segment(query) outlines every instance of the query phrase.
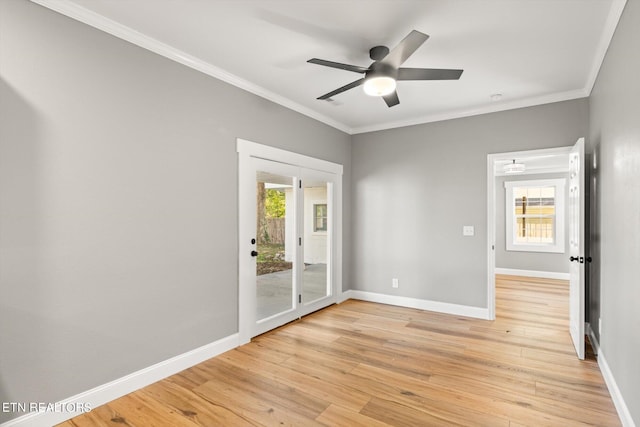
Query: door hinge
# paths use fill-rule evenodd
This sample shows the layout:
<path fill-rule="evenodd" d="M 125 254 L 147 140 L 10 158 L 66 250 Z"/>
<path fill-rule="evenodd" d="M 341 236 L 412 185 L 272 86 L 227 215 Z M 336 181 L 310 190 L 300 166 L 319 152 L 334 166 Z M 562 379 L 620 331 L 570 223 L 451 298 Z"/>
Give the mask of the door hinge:
<path fill-rule="evenodd" d="M 302 296 L 303 295 L 299 294 L 298 302 L 301 303 L 302 301 Z"/>
<path fill-rule="evenodd" d="M 302 244 L 302 241 L 300 236 L 299 238 L 299 246 L 303 245 Z"/>
<path fill-rule="evenodd" d="M 302 182 L 303 181 L 299 180 L 299 188 L 302 188 Z"/>

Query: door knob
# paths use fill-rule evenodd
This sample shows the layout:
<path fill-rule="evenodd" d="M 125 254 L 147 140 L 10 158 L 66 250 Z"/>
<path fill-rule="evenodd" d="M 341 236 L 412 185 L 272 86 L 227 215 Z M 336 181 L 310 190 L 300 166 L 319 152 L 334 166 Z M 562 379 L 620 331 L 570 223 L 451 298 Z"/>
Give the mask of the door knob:
<path fill-rule="evenodd" d="M 254 250 L 252 250 L 250 254 L 251 254 L 252 257 L 254 257 L 258 256 L 258 252 Z"/>

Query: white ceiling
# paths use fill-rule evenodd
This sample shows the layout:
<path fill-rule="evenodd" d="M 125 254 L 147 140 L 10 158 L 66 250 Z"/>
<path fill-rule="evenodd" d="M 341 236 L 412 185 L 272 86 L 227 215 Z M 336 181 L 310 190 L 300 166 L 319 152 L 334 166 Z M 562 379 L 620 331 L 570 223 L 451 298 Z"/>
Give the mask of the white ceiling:
<path fill-rule="evenodd" d="M 440 120 L 588 96 L 626 0 L 185 0 L 31 0 L 238 86 L 350 133 L 356 133 Z M 361 75 L 306 63 L 312 57 L 364 66 L 370 65 L 368 50 L 375 45 L 386 45 L 392 48 L 414 28 L 431 36 L 403 66 L 426 68 L 461 68 L 465 70 L 459 81 L 398 82 L 399 105 L 388 109 L 383 100 L 367 96 L 359 87 L 337 95 L 332 102 L 315 100 L 319 96 L 357 79 Z M 501 101 L 491 101 L 491 94 L 502 94 Z"/>

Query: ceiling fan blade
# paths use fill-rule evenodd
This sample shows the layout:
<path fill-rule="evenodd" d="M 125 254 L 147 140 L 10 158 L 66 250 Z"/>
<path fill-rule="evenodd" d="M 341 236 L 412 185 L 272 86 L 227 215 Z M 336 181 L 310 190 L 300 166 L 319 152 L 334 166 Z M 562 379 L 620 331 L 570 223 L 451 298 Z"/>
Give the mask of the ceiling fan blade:
<path fill-rule="evenodd" d="M 319 100 L 324 100 L 332 97 L 333 96 L 348 90 L 354 88 L 363 84 L 365 79 L 363 78 L 362 78 L 355 81 L 337 89 L 328 93 L 317 98 Z"/>
<path fill-rule="evenodd" d="M 452 69 L 439 69 L 417 68 L 399 68 L 398 73 L 397 80 L 455 80 L 459 79 L 464 70 Z"/>
<path fill-rule="evenodd" d="M 394 92 L 388 95 L 384 96 L 383 97 L 384 100 L 388 106 L 388 107 L 392 107 L 399 104 L 400 103 L 397 91 L 394 91 Z"/>
<path fill-rule="evenodd" d="M 392 51 L 379 62 L 387 64 L 397 68 L 409 58 L 429 37 L 429 36 L 418 31 L 414 30 L 404 38 Z"/>
<path fill-rule="evenodd" d="M 307 61 L 309 63 L 345 70 L 354 72 L 359 73 L 366 73 L 370 68 L 363 67 L 347 64 L 330 61 L 314 58 Z"/>

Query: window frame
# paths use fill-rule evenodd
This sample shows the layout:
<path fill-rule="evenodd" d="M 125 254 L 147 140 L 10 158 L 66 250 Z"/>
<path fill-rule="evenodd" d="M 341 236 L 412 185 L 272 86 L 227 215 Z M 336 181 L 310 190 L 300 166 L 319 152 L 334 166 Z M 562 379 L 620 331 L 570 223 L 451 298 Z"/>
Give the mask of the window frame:
<path fill-rule="evenodd" d="M 323 234 L 322 233 L 326 234 L 328 230 L 328 218 L 329 214 L 328 209 L 328 204 L 325 200 L 324 202 L 312 202 L 313 233 Z M 323 229 L 317 229 L 317 221 L 319 217 L 317 216 L 317 207 L 324 206 L 325 208 L 325 216 L 320 217 L 324 219 L 323 224 L 324 222 L 325 228 Z"/>
<path fill-rule="evenodd" d="M 565 196 L 566 178 L 558 178 L 556 179 L 543 179 L 512 181 L 505 181 L 505 224 L 506 246 L 507 251 L 543 252 L 550 253 L 565 253 L 565 208 L 566 200 Z M 553 243 L 537 242 L 518 243 L 515 239 L 517 235 L 516 229 L 517 225 L 515 210 L 514 188 L 524 188 L 555 187 L 555 201 L 554 230 L 555 234 Z"/>

